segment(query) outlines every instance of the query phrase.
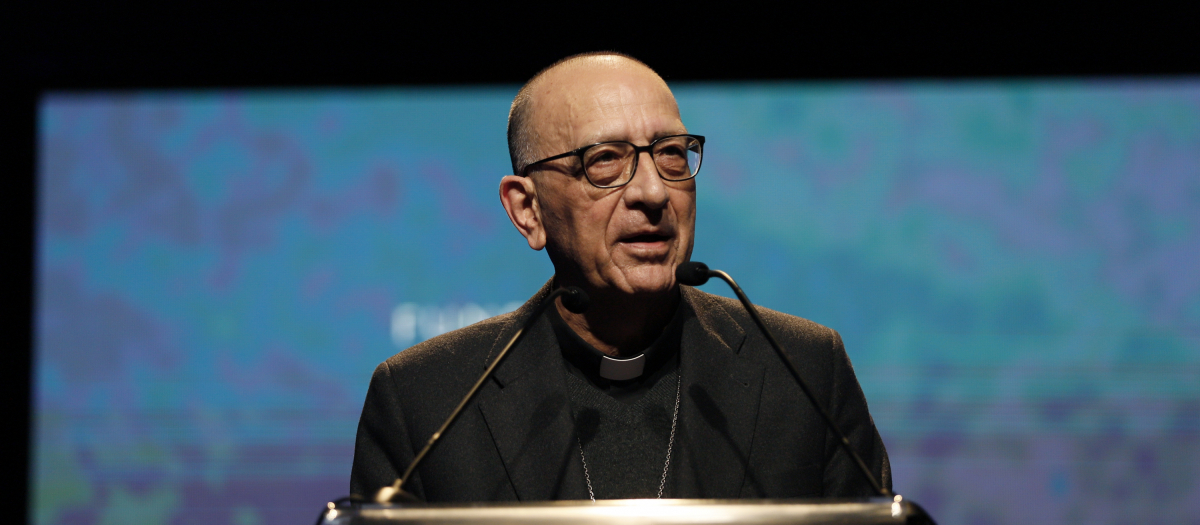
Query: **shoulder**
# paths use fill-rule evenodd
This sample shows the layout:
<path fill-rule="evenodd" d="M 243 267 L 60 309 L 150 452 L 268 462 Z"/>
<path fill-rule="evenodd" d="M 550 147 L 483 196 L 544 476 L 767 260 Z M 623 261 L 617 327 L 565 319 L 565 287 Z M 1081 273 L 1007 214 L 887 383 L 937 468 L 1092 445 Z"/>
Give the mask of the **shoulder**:
<path fill-rule="evenodd" d="M 499 348 L 498 343 L 515 331 L 520 323 L 531 315 L 538 305 L 550 292 L 553 278 L 544 284 L 530 299 L 517 309 L 426 340 L 393 355 L 378 366 L 372 379 L 372 388 L 385 386 L 398 391 L 411 386 L 426 394 L 454 388 L 460 383 L 470 381 L 485 369 L 491 353 Z"/>
<path fill-rule="evenodd" d="M 443 381 L 466 372 L 482 371 L 486 365 L 487 359 L 497 340 L 515 324 L 520 314 L 519 310 L 490 318 L 465 327 L 431 338 L 397 353 L 386 360 L 377 367 L 375 375 L 386 374 L 398 381 L 402 378 L 409 382 Z"/>
<path fill-rule="evenodd" d="M 833 395 L 819 393 L 836 391 L 840 385 L 857 384 L 849 358 L 840 335 L 834 330 L 813 321 L 756 305 L 756 312 L 810 387 L 820 396 Z M 689 298 L 702 324 L 708 324 L 714 332 L 732 334 L 737 330 L 743 336 L 739 345 L 733 345 L 739 357 L 763 365 L 770 375 L 785 385 L 792 385 L 785 366 L 739 301 L 692 290 Z M 732 342 L 733 338 L 725 337 L 726 343 Z"/>
<path fill-rule="evenodd" d="M 758 332 L 752 319 L 738 300 L 712 294 L 687 286 L 682 286 L 685 296 L 696 312 L 697 316 L 711 323 L 732 322 L 747 332 Z M 807 319 L 768 308 L 756 305 L 756 310 L 767 327 L 779 338 L 793 340 L 797 342 L 829 342 L 838 337 L 836 331 Z"/>
<path fill-rule="evenodd" d="M 807 319 L 768 308 L 755 305 L 756 311 L 770 331 L 785 348 L 803 348 L 811 350 L 823 349 L 837 351 L 841 351 L 842 342 L 839 334 L 832 329 Z M 732 323 L 751 338 L 757 339 L 762 337 L 749 314 L 738 300 L 707 293 L 684 285 L 684 293 L 699 317 L 709 324 Z"/>

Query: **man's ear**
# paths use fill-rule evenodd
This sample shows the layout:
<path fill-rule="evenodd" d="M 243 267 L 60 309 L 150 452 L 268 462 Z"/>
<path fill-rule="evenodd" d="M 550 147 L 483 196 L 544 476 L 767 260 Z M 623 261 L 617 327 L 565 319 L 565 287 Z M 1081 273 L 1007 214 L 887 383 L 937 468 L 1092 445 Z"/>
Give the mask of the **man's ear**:
<path fill-rule="evenodd" d="M 542 250 L 546 244 L 546 235 L 536 194 L 536 186 L 531 177 L 522 177 L 514 175 L 509 175 L 502 178 L 499 191 L 501 201 L 512 223 L 527 240 L 530 247 L 535 250 Z"/>

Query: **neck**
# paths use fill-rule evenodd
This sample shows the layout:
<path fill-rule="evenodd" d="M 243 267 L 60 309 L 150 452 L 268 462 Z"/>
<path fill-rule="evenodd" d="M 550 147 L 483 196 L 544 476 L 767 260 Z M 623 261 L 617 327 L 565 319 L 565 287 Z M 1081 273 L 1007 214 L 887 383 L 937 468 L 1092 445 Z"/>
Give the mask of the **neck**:
<path fill-rule="evenodd" d="M 680 294 L 677 286 L 661 294 L 631 296 L 626 294 L 587 289 L 592 304 L 584 314 L 575 314 L 563 307 L 560 300 L 556 302 L 557 311 L 570 328 L 584 340 L 603 353 L 615 357 L 624 357 L 636 355 L 652 344 L 672 317 L 680 299 Z"/>

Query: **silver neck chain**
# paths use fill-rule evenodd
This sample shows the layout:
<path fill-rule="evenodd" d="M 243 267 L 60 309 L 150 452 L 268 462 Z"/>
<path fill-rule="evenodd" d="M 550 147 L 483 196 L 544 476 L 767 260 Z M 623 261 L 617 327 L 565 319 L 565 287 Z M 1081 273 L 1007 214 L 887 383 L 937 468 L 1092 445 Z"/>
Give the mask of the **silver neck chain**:
<path fill-rule="evenodd" d="M 675 401 L 670 434 L 668 446 L 662 474 L 657 495 L 657 499 L 661 499 L 665 488 L 665 483 L 667 479 L 676 432 L 680 401 L 681 375 L 677 373 L 677 384 Z M 586 484 L 591 501 L 595 503 L 596 501 L 585 456 L 580 438 L 577 435 L 577 442 L 582 460 Z"/>

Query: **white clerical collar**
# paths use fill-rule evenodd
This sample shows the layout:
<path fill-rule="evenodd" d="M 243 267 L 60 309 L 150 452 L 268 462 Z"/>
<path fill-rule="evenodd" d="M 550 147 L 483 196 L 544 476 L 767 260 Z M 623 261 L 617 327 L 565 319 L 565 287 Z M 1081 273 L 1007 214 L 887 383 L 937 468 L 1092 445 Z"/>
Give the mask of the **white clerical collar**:
<path fill-rule="evenodd" d="M 632 379 L 641 376 L 644 370 L 646 359 L 646 354 L 644 353 L 628 359 L 620 359 L 607 356 L 602 356 L 600 361 L 599 374 L 602 378 L 619 381 Z"/>
<path fill-rule="evenodd" d="M 552 326 L 563 357 L 571 366 L 596 380 L 617 381 L 628 381 L 643 377 L 647 372 L 656 370 L 664 363 L 677 353 L 682 331 L 685 310 L 682 300 L 671 321 L 660 336 L 640 354 L 626 358 L 609 356 L 596 349 L 581 338 L 568 326 L 558 313 L 557 309 L 549 309 L 545 314 Z"/>

